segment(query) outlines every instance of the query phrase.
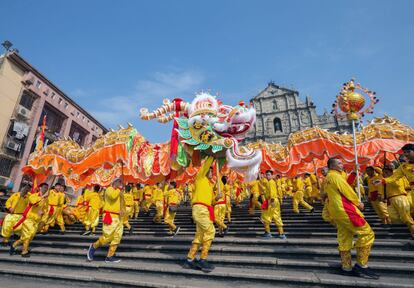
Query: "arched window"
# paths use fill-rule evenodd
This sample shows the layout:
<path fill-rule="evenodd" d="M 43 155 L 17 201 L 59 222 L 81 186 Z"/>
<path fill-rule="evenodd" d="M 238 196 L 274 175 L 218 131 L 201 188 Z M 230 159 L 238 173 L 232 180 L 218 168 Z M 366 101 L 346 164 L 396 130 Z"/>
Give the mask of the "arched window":
<path fill-rule="evenodd" d="M 273 105 L 273 110 L 278 110 L 277 103 L 276 99 L 275 101 L 274 99 L 272 103 Z"/>
<path fill-rule="evenodd" d="M 281 119 L 276 117 L 273 121 L 274 130 L 275 132 L 279 131 L 283 132 L 282 127 Z"/>

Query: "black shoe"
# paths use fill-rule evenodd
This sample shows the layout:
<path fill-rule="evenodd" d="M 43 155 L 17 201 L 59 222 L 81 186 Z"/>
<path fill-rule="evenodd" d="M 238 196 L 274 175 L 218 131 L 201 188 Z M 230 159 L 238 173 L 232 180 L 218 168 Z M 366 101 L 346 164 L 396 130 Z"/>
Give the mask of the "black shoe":
<path fill-rule="evenodd" d="M 214 270 L 215 267 L 206 260 L 202 259 L 200 260 L 199 260 L 197 264 L 199 268 L 200 269 L 204 272 L 208 273 Z"/>
<path fill-rule="evenodd" d="M 110 257 L 106 257 L 105 259 L 105 263 L 118 263 L 122 261 L 118 258 L 114 256 Z"/>
<path fill-rule="evenodd" d="M 182 265 L 183 268 L 187 269 L 191 269 L 198 270 L 199 268 L 197 264 L 198 264 L 198 261 L 196 259 L 192 260 L 186 259 L 184 263 Z"/>
<path fill-rule="evenodd" d="M 28 258 L 30 257 L 30 252 L 28 252 L 24 254 L 21 254 L 21 257 Z"/>
<path fill-rule="evenodd" d="M 65 231 L 60 231 L 60 233 L 61 235 L 65 235 Z"/>
<path fill-rule="evenodd" d="M 360 264 L 355 264 L 353 268 L 353 272 L 359 277 L 363 278 L 372 279 L 376 280 L 380 278 L 380 276 L 374 272 L 369 268 L 368 267 L 364 268 L 359 265 Z"/>
<path fill-rule="evenodd" d="M 93 232 L 90 230 L 86 230 L 88 231 L 83 231 L 85 232 L 81 233 L 82 236 L 86 236 L 91 234 Z"/>
<path fill-rule="evenodd" d="M 313 214 L 315 209 L 313 207 L 310 211 L 310 213 L 312 213 Z"/>
<path fill-rule="evenodd" d="M 352 269 L 350 270 L 345 270 L 341 268 L 343 267 L 339 267 L 338 270 L 338 274 L 341 275 L 351 277 L 355 277 L 356 275 Z"/>
<path fill-rule="evenodd" d="M 229 230 L 229 229 L 228 225 L 227 228 L 223 230 L 223 234 L 225 235 L 228 234 Z"/>
<path fill-rule="evenodd" d="M 133 235 L 133 230 L 132 226 L 129 230 L 129 234 L 130 236 Z"/>
<path fill-rule="evenodd" d="M 224 234 L 223 233 L 219 233 L 217 236 L 221 238 L 225 237 L 224 236 Z"/>
<path fill-rule="evenodd" d="M 15 248 L 13 247 L 12 243 L 11 243 L 9 251 L 9 253 L 12 257 L 12 255 L 16 255 L 17 253 Z"/>

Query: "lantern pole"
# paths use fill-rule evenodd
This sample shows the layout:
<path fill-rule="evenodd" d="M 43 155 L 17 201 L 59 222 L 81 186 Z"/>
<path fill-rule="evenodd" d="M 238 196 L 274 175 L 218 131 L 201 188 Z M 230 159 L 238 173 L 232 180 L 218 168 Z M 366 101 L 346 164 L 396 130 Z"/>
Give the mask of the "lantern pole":
<path fill-rule="evenodd" d="M 359 166 L 357 150 L 356 131 L 355 119 L 353 119 L 351 120 L 352 124 L 353 140 L 354 151 L 354 155 L 356 172 L 357 184 L 356 189 L 358 196 L 359 200 L 361 201 L 360 183 L 359 170 Z"/>

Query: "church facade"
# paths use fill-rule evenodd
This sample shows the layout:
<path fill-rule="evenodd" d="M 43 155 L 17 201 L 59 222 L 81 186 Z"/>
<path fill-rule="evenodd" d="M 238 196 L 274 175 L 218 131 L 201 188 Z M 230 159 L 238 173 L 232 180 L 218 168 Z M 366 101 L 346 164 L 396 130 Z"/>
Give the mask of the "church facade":
<path fill-rule="evenodd" d="M 333 115 L 326 111 L 321 115 L 316 114 L 316 106 L 308 96 L 304 102 L 300 100 L 298 91 L 293 90 L 278 86 L 274 82 L 270 82 L 266 88 L 257 95 L 251 99 L 251 103 L 255 106 L 257 118 L 255 126 L 248 135 L 246 142 L 248 143 L 262 140 L 271 143 L 276 143 L 287 144 L 290 133 L 316 126 L 333 132 L 337 131 L 341 133 L 346 132 L 352 133 L 352 127 L 350 122 L 346 120 L 339 120 Z"/>

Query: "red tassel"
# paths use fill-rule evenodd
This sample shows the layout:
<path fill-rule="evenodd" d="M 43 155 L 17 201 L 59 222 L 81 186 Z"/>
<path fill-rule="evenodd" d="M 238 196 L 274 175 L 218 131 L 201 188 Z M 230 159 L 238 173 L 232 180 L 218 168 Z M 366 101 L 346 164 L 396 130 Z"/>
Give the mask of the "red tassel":
<path fill-rule="evenodd" d="M 266 200 L 262 203 L 261 208 L 264 210 L 268 209 L 268 200 Z"/>
<path fill-rule="evenodd" d="M 103 220 L 103 224 L 108 225 L 110 225 L 112 223 L 112 219 L 111 214 L 109 211 L 104 211 L 105 214 Z"/>
<path fill-rule="evenodd" d="M 48 211 L 49 216 L 52 216 L 54 213 L 54 206 L 50 205 L 49 213 Z"/>

